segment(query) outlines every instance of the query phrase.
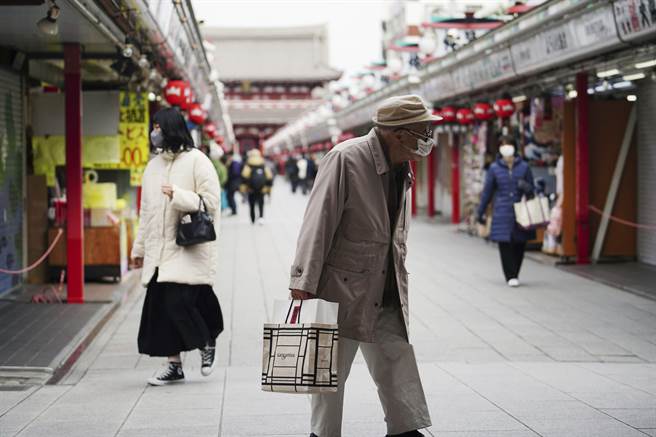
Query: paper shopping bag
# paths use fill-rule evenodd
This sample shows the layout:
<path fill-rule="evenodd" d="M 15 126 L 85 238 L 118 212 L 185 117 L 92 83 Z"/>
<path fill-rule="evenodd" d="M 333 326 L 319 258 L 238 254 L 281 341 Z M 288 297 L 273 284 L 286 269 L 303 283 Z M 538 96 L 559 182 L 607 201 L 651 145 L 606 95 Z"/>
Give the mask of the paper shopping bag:
<path fill-rule="evenodd" d="M 316 299 L 309 300 L 277 301 L 274 304 L 274 315 L 272 323 L 264 323 L 262 374 L 262 387 L 263 391 L 294 393 L 323 393 L 336 392 L 338 383 L 337 364 L 339 339 L 337 321 L 338 304 Z"/>
<path fill-rule="evenodd" d="M 537 196 L 529 200 L 527 200 L 524 196 L 521 201 L 514 204 L 514 209 L 516 221 L 523 229 L 534 229 L 539 227 L 546 226 L 549 222 L 550 213 L 549 208 L 549 202 L 547 198 L 543 196 Z"/>

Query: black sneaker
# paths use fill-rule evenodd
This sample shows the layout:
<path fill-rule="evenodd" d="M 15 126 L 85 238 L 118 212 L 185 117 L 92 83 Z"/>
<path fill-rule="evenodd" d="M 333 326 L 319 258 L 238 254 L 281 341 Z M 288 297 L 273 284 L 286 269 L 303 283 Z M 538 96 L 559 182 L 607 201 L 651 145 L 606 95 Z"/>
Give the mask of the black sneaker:
<path fill-rule="evenodd" d="M 209 376 L 214 369 L 215 365 L 215 353 L 216 349 L 215 346 L 207 346 L 203 349 L 200 349 L 201 361 L 201 374 L 204 376 Z"/>
<path fill-rule="evenodd" d="M 161 371 L 159 375 L 154 376 L 148 379 L 148 384 L 155 386 L 161 386 L 173 383 L 184 382 L 184 375 L 181 363 L 169 362 L 166 368 Z"/>

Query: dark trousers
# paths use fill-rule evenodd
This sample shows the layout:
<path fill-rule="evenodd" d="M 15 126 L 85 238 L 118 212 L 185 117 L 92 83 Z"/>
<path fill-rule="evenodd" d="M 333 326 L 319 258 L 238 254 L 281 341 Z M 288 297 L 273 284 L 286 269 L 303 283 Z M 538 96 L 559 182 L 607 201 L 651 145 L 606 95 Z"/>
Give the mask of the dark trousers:
<path fill-rule="evenodd" d="M 259 209 L 259 218 L 263 218 L 264 208 L 264 194 L 260 191 L 255 191 L 257 192 L 252 192 L 248 194 L 248 198 L 250 209 L 250 214 L 251 222 L 255 223 L 256 216 L 255 211 L 255 206 L 257 205 Z"/>
<path fill-rule="evenodd" d="M 306 178 L 304 179 L 299 179 L 298 184 L 302 191 L 302 194 L 305 195 L 307 194 L 309 188 L 308 184 L 309 180 Z"/>
<path fill-rule="evenodd" d="M 506 281 L 518 278 L 524 257 L 526 245 L 526 242 L 499 242 L 498 244 L 500 253 L 501 261 Z"/>
<path fill-rule="evenodd" d="M 227 192 L 228 204 L 230 208 L 233 215 L 237 215 L 237 205 L 235 199 L 235 194 L 237 190 L 236 188 L 230 187 Z"/>

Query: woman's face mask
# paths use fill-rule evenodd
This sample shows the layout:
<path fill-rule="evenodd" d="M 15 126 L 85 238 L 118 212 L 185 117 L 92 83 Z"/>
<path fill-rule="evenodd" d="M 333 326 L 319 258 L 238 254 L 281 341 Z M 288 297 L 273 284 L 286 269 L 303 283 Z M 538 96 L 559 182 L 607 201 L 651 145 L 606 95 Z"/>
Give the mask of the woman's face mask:
<path fill-rule="evenodd" d="M 155 128 L 151 131 L 150 136 L 151 142 L 154 148 L 157 149 L 162 149 L 163 147 L 163 143 L 164 139 L 163 134 L 160 128 Z"/>
<path fill-rule="evenodd" d="M 511 145 L 504 145 L 500 146 L 499 151 L 503 158 L 510 158 L 514 156 L 515 152 L 515 147 Z"/>

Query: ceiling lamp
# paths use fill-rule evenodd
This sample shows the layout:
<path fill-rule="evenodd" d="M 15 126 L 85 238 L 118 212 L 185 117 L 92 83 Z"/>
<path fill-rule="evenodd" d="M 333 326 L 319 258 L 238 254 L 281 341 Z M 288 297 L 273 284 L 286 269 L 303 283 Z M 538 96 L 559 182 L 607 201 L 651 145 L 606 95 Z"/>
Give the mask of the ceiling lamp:
<path fill-rule="evenodd" d="M 60 8 L 56 4 L 54 0 L 48 0 L 48 6 L 49 4 L 47 15 L 43 18 L 37 22 L 37 27 L 43 34 L 50 35 L 58 35 L 58 27 L 57 20 L 59 16 L 60 12 Z"/>
<path fill-rule="evenodd" d="M 616 68 L 597 72 L 597 77 L 601 78 L 605 78 L 610 77 L 616 75 L 617 75 L 621 72 Z"/>

